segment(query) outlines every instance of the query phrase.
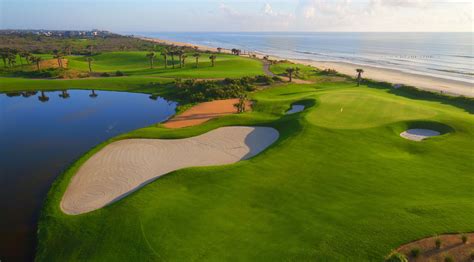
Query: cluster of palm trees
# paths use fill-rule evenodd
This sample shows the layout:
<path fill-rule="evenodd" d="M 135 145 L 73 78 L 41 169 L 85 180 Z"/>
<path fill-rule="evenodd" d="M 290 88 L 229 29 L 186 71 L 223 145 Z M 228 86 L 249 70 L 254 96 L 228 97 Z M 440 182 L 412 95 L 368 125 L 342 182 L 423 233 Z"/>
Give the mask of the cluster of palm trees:
<path fill-rule="evenodd" d="M 239 49 L 237 49 L 233 48 L 232 50 L 231 48 L 231 53 L 235 55 L 239 55 L 243 52 Z"/>
<path fill-rule="evenodd" d="M 168 58 L 171 58 L 171 64 L 172 68 L 175 68 L 175 57 L 177 57 L 179 64 L 179 68 L 183 68 L 185 66 L 186 58 L 188 57 L 186 53 L 186 49 L 183 47 L 170 46 L 165 48 L 161 52 L 161 56 L 163 56 L 164 62 L 164 67 L 168 69 Z M 150 64 L 150 68 L 153 69 L 154 67 L 154 60 L 157 56 L 155 52 L 151 52 L 146 54 L 146 58 L 148 58 Z M 199 59 L 202 54 L 196 51 L 192 55 L 195 59 L 195 67 L 197 68 L 199 65 Z M 209 58 L 213 67 L 215 66 L 215 62 L 217 58 L 213 53 Z"/>
<path fill-rule="evenodd" d="M 29 52 L 21 50 L 14 49 L 6 47 L 7 48 L 1 48 L 0 51 L 0 55 L 3 61 L 5 69 L 7 67 L 13 67 L 16 63 L 17 56 L 19 57 L 20 63 L 22 66 L 23 64 L 23 59 L 29 64 L 31 61 L 32 54 Z"/>

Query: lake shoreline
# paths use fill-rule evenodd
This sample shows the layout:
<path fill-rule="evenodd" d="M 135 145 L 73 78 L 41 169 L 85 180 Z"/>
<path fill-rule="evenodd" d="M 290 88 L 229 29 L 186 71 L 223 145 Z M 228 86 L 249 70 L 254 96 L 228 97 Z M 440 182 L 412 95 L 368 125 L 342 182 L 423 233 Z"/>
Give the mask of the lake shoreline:
<path fill-rule="evenodd" d="M 319 61 L 308 59 L 294 59 L 258 52 L 248 52 L 257 56 L 257 58 L 262 59 L 266 56 L 273 60 L 287 60 L 291 62 L 315 67 L 321 69 L 334 69 L 340 73 L 354 77 L 356 74 L 355 69 L 360 68 L 364 69 L 363 77 L 369 79 L 382 82 L 387 82 L 396 85 L 412 86 L 422 90 L 434 92 L 448 95 L 457 96 L 474 97 L 474 84 L 466 82 L 433 76 L 410 73 L 399 70 L 343 62 L 333 62 Z M 194 47 L 202 51 L 218 52 L 215 47 L 162 39 L 151 37 L 137 37 L 138 38 L 144 40 L 162 44 L 189 47 Z M 221 53 L 231 53 L 231 50 L 222 48 Z"/>

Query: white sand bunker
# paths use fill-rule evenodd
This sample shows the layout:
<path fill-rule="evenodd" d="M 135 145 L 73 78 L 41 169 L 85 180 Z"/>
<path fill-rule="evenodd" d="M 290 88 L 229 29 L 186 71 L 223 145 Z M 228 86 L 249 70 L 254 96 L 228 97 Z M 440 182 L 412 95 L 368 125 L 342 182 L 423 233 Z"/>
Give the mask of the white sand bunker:
<path fill-rule="evenodd" d="M 297 113 L 302 111 L 306 108 L 305 107 L 304 105 L 298 105 L 296 104 L 291 106 L 293 107 L 285 113 L 287 115 Z"/>
<path fill-rule="evenodd" d="M 96 210 L 122 198 L 160 176 L 179 169 L 190 167 L 207 166 L 229 164 L 253 157 L 275 142 L 280 135 L 276 129 L 268 127 L 222 127 L 199 136 L 182 139 L 130 139 L 114 142 L 106 146 L 85 162 L 72 179 L 63 197 L 60 206 L 64 213 L 71 214 L 80 214 Z"/>
<path fill-rule="evenodd" d="M 406 139 L 412 140 L 415 141 L 421 141 L 426 138 L 440 135 L 440 132 L 432 130 L 426 129 L 408 129 L 400 134 L 400 136 Z"/>

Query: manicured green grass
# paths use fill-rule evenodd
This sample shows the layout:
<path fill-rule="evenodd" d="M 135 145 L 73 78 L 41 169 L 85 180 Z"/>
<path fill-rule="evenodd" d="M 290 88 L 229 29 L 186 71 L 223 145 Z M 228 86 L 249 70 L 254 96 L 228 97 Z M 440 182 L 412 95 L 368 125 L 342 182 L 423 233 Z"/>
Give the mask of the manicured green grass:
<path fill-rule="evenodd" d="M 313 80 L 317 77 L 317 72 L 315 68 L 313 67 L 308 66 L 299 64 L 295 64 L 287 62 L 282 62 L 280 63 L 273 64 L 270 66 L 270 70 L 275 74 L 280 75 L 286 75 L 286 69 L 289 68 L 299 68 L 299 74 L 297 77 L 301 79 L 308 80 Z"/>
<path fill-rule="evenodd" d="M 188 54 L 184 68 L 179 68 L 178 56 L 175 56 L 175 69 L 172 68 L 172 64 L 171 57 L 168 57 L 168 69 L 164 68 L 164 60 L 160 53 L 156 53 L 156 57 L 154 60 L 154 69 L 150 69 L 149 61 L 146 57 L 147 52 L 109 52 L 94 56 L 93 70 L 99 72 L 114 72 L 118 70 L 124 72 L 128 75 L 151 75 L 167 77 L 198 78 L 222 78 L 229 77 L 233 78 L 245 76 L 263 75 L 262 63 L 258 60 L 224 54 L 217 55 L 215 66 L 213 68 L 209 59 L 210 54 L 202 53 L 197 68 L 195 66 L 195 59 L 192 54 Z M 69 68 L 85 71 L 88 71 L 88 64 L 83 56 L 79 56 L 66 57 L 69 59 Z"/>
<path fill-rule="evenodd" d="M 138 130 L 110 140 L 87 153 L 56 181 L 49 193 L 39 225 L 39 243 L 37 257 L 38 261 L 130 261 L 168 260 L 175 261 L 203 260 L 302 261 L 380 261 L 392 249 L 403 243 L 438 233 L 474 231 L 474 175 L 474 116 L 461 108 L 452 106 L 442 101 L 428 101 L 397 96 L 384 89 L 375 89 L 344 82 L 312 85 L 291 85 L 272 88 L 252 94 L 256 104 L 254 112 L 224 117 L 197 127 L 174 130 L 165 129 L 159 125 Z M 180 138 L 199 134 L 224 125 L 262 125 L 275 127 L 280 133 L 280 139 L 266 151 L 252 159 L 232 165 L 179 170 L 160 178 L 114 204 L 93 212 L 76 216 L 64 215 L 59 208 L 59 202 L 71 178 L 85 160 L 108 143 L 118 139 L 138 137 L 155 138 Z M 399 133 L 407 128 L 419 125 L 436 127 L 438 121 L 452 128 L 451 132 L 422 142 L 414 142 L 400 138 Z M 312 106 L 301 113 L 288 116 L 283 115 L 291 104 L 299 101 Z"/>
<path fill-rule="evenodd" d="M 20 91 L 43 90 L 81 89 L 91 89 L 117 91 L 121 91 L 147 93 L 162 93 L 164 94 L 171 93 L 173 86 L 169 85 L 172 81 L 171 79 L 151 77 L 108 77 L 106 78 L 91 78 L 62 80 L 40 79 L 12 78 L 0 78 L 0 92 L 15 92 Z M 149 83 L 155 83 L 152 85 Z"/>

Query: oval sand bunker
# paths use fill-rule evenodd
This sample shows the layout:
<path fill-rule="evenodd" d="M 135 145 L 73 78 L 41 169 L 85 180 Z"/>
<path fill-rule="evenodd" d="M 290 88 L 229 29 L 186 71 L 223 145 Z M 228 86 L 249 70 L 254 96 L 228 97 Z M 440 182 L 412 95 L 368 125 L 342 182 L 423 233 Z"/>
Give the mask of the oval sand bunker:
<path fill-rule="evenodd" d="M 286 115 L 293 114 L 303 111 L 305 108 L 305 106 L 303 105 L 298 105 L 296 104 L 291 106 L 293 107 L 285 113 Z"/>
<path fill-rule="evenodd" d="M 408 129 L 400 134 L 400 136 L 406 139 L 412 140 L 415 141 L 421 141 L 424 139 L 435 136 L 439 136 L 440 134 L 440 132 L 432 130 L 426 129 Z"/>
<path fill-rule="evenodd" d="M 122 198 L 164 174 L 183 168 L 229 164 L 253 157 L 268 147 L 278 139 L 279 134 L 276 129 L 268 127 L 222 127 L 198 136 L 184 139 L 130 139 L 114 142 L 106 146 L 86 161 L 72 179 L 61 200 L 60 207 L 67 214 L 80 214 L 96 210 Z"/>

